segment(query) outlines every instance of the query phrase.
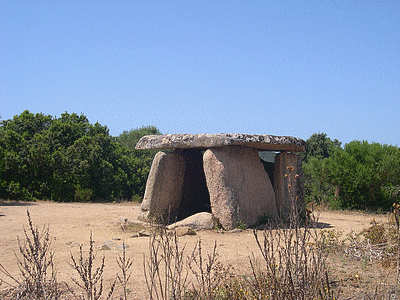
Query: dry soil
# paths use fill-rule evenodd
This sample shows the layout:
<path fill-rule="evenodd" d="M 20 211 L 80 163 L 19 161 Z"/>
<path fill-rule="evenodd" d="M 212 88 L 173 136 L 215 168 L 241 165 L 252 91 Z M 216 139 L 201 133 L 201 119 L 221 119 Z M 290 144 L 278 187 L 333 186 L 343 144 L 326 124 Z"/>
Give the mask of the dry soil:
<path fill-rule="evenodd" d="M 28 230 L 27 215 L 29 209 L 33 223 L 41 229 L 45 226 L 49 226 L 52 242 L 52 248 L 55 252 L 55 263 L 59 273 L 59 281 L 64 281 L 73 286 L 71 278 L 77 278 L 77 272 L 70 266 L 71 260 L 71 254 L 75 256 L 79 253 L 79 245 L 83 245 L 83 251 L 87 253 L 90 235 L 92 234 L 98 259 L 104 254 L 106 258 L 106 262 L 104 279 L 107 287 L 115 277 L 119 270 L 115 259 L 121 254 L 121 246 L 123 242 L 127 245 L 128 255 L 133 258 L 132 277 L 129 290 L 131 299 L 145 299 L 147 292 L 143 271 L 143 261 L 148 252 L 149 237 L 138 237 L 132 238 L 133 231 L 123 231 L 118 224 L 120 219 L 124 217 L 130 220 L 136 220 L 140 206 L 136 203 L 116 203 L 104 204 L 82 203 L 26 202 L 19 202 L 0 201 L 0 226 L 1 230 L 0 249 L 0 263 L 14 275 L 18 275 L 17 261 L 16 256 L 20 257 L 18 250 L 18 237 L 24 241 L 24 228 Z M 226 233 L 222 234 L 215 231 L 201 231 L 192 236 L 185 236 L 180 238 L 180 245 L 186 245 L 187 251 L 191 251 L 200 238 L 205 251 L 210 251 L 215 243 L 217 244 L 219 257 L 222 262 L 232 265 L 236 270 L 243 270 L 248 268 L 248 258 L 251 253 L 259 254 L 256 245 L 251 229 L 236 233 Z M 316 213 L 319 217 L 319 227 L 341 230 L 344 235 L 352 230 L 358 232 L 369 225 L 372 218 L 383 222 L 387 221 L 387 216 L 362 214 L 363 213 L 329 212 L 324 211 Z M 104 242 L 109 242 L 112 250 L 100 250 Z M 4 275 L 0 274 L 0 278 L 5 279 Z"/>

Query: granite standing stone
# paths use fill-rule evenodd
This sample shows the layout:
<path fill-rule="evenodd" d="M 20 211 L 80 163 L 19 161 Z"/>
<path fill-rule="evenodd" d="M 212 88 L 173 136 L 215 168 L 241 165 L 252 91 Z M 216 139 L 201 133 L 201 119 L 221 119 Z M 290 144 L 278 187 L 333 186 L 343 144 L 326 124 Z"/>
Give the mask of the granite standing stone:
<path fill-rule="evenodd" d="M 141 210 L 138 218 L 141 220 L 149 220 L 150 217 L 154 217 L 156 221 L 164 223 L 169 223 L 176 218 L 178 211 L 181 198 L 185 171 L 185 165 L 184 158 L 178 153 L 158 152 L 154 158 L 148 178 L 144 198 L 141 205 Z"/>
<path fill-rule="evenodd" d="M 304 215 L 305 210 L 304 195 L 304 186 L 302 165 L 300 156 L 289 153 L 283 152 L 276 155 L 275 159 L 274 180 L 274 187 L 277 206 L 280 217 L 284 220 L 288 220 L 289 218 L 292 206 L 296 205 L 298 212 L 300 216 Z"/>
<path fill-rule="evenodd" d="M 275 219 L 278 217 L 274 191 L 271 182 L 260 161 L 257 151 L 251 148 L 242 146 L 229 146 L 227 147 L 209 149 L 204 154 L 204 170 L 210 197 L 211 207 L 213 215 L 217 218 L 223 227 L 228 230 L 235 228 L 241 222 L 247 225 L 254 225 L 260 216 L 266 215 L 270 218 Z"/>

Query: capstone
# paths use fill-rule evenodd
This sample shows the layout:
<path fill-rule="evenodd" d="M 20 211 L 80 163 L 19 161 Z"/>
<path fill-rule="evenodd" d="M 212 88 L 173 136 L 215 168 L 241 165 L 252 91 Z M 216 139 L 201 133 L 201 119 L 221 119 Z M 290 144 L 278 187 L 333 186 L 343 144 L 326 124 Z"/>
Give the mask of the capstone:
<path fill-rule="evenodd" d="M 229 134 L 224 133 L 220 134 L 179 134 L 151 135 L 142 137 L 136 145 L 136 150 L 165 149 L 198 149 L 205 150 L 210 148 L 214 148 L 228 146 L 247 146 L 258 150 L 271 151 L 279 151 L 302 152 L 305 150 L 305 141 L 298 138 L 287 136 L 260 135 L 238 134 Z"/>

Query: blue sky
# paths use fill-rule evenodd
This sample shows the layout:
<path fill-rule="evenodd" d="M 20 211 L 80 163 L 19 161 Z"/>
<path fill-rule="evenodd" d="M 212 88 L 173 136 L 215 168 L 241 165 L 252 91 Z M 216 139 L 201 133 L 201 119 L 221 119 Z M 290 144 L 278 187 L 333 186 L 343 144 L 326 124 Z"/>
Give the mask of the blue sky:
<path fill-rule="evenodd" d="M 236 133 L 289 135 L 306 139 L 315 132 L 322 132 L 345 143 L 355 140 L 364 140 L 400 146 L 400 1 L 279 1 L 151 1 L 21 1 L 1 0 L 0 5 L 0 112 L 2 119 L 9 119 L 27 109 L 58 117 L 64 112 L 85 114 L 92 123 L 97 122 L 108 126 L 112 135 L 144 125 L 155 125 L 164 133 Z"/>

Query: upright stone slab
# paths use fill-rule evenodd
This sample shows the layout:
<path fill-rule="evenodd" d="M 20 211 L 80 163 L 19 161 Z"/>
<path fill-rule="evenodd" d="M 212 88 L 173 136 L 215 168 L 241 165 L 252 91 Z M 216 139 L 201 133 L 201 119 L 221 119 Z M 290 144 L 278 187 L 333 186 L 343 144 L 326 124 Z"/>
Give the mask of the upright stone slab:
<path fill-rule="evenodd" d="M 148 178 L 144 198 L 141 205 L 141 209 L 138 218 L 142 220 L 148 220 L 151 216 L 155 217 L 158 222 L 169 223 L 175 219 L 178 212 L 181 199 L 185 170 L 185 163 L 183 158 L 179 153 L 158 152 L 154 158 Z"/>
<path fill-rule="evenodd" d="M 302 166 L 300 157 L 290 153 L 282 152 L 277 154 L 275 158 L 274 181 L 274 187 L 278 212 L 280 216 L 283 220 L 288 220 L 289 218 L 292 206 L 296 203 L 297 209 L 300 217 L 303 217 L 305 212 L 304 193 L 304 183 Z"/>
<path fill-rule="evenodd" d="M 266 215 L 275 220 L 278 216 L 274 191 L 271 182 L 260 161 L 257 151 L 251 148 L 242 146 L 228 146 L 224 147 L 210 149 L 205 152 L 203 158 L 205 175 L 210 196 L 211 209 L 213 214 L 219 221 L 224 228 L 228 230 L 237 227 L 239 221 L 247 225 L 252 225 L 256 223 L 259 216 Z"/>

